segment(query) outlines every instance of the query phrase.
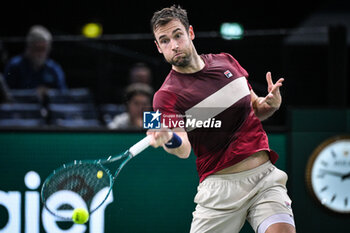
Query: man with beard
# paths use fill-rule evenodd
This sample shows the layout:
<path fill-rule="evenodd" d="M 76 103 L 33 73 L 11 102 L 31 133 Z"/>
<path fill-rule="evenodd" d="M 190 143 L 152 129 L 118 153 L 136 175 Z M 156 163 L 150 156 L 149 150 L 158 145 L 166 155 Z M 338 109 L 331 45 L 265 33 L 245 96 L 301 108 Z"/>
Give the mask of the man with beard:
<path fill-rule="evenodd" d="M 223 122 L 219 128 L 211 128 L 203 129 L 201 124 L 195 124 L 193 128 L 181 127 L 163 127 L 159 130 L 150 130 L 146 133 L 152 136 L 150 144 L 154 147 L 162 146 L 164 150 L 181 158 L 188 158 L 192 148 L 197 158 L 196 163 L 200 182 L 195 200 L 197 205 L 192 218 L 191 233 L 217 232 L 224 233 L 238 233 L 247 219 L 256 233 L 291 233 L 296 232 L 290 198 L 288 197 L 286 188 L 287 174 L 273 166 L 279 156 L 270 149 L 266 133 L 262 127 L 261 121 L 271 116 L 281 106 L 281 96 L 279 90 L 284 80 L 282 78 L 273 84 L 271 73 L 267 72 L 266 77 L 269 94 L 265 97 L 258 97 L 252 89 L 247 80 L 248 74 L 231 55 L 226 53 L 198 55 L 193 43 L 195 36 L 193 27 L 189 24 L 186 11 L 179 7 L 173 6 L 154 13 L 151 23 L 157 49 L 172 66 L 171 70 L 160 89 L 154 95 L 153 105 L 155 113 L 162 114 L 163 122 L 172 122 L 172 125 L 184 125 L 183 122 L 194 118 L 213 119 Z"/>
<path fill-rule="evenodd" d="M 65 75 L 60 65 L 48 57 L 51 48 L 52 40 L 52 35 L 44 26 L 36 25 L 31 27 L 26 38 L 26 46 L 25 53 L 12 58 L 6 66 L 4 72 L 5 79 L 10 89 L 43 89 L 52 88 L 62 90 L 66 89 Z"/>

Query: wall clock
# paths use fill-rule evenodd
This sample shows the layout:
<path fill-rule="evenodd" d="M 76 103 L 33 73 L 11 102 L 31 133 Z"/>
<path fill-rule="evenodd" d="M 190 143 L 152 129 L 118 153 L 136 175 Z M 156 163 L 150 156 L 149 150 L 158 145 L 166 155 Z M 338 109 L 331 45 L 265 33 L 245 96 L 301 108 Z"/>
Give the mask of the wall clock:
<path fill-rule="evenodd" d="M 313 152 L 309 159 L 306 169 L 306 181 L 307 187 L 314 199 L 323 207 L 333 212 L 341 214 L 350 214 L 350 136 L 337 136 L 328 139 L 320 144 Z"/>

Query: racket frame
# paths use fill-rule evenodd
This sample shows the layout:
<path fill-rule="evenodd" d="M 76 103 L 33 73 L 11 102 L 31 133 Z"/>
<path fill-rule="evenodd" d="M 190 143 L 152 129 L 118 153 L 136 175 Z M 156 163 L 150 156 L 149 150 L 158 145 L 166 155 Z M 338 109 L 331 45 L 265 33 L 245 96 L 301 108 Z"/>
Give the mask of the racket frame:
<path fill-rule="evenodd" d="M 101 202 L 101 203 L 94 208 L 92 210 L 88 209 L 89 215 L 95 212 L 98 208 L 102 206 L 107 199 L 110 194 L 116 179 L 123 167 L 134 157 L 140 153 L 147 148 L 150 144 L 151 137 L 152 136 L 148 135 L 137 143 L 131 147 L 122 154 L 111 156 L 105 159 L 91 160 L 74 160 L 72 163 L 64 164 L 60 167 L 56 169 L 47 177 L 42 186 L 41 193 L 41 199 L 44 206 L 50 213 L 58 218 L 63 221 L 71 221 L 73 219 L 62 216 L 60 216 L 49 208 L 46 204 L 47 199 L 44 197 L 45 189 L 47 185 L 54 177 L 58 173 L 68 168 L 83 164 L 91 164 L 100 166 L 101 170 L 108 175 L 109 179 L 109 189 L 105 197 Z M 112 163 L 122 159 L 124 159 L 116 170 L 113 175 L 107 167 L 103 165 Z"/>

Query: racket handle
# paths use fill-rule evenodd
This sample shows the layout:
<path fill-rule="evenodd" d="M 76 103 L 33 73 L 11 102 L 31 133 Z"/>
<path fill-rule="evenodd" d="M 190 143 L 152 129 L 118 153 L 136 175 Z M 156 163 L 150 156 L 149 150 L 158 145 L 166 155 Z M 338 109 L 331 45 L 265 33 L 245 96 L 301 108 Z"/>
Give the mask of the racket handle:
<path fill-rule="evenodd" d="M 129 151 L 132 156 L 134 157 L 138 154 L 140 153 L 148 147 L 149 147 L 151 139 L 151 137 L 153 136 L 149 135 L 147 136 L 141 140 L 131 147 L 130 147 Z"/>

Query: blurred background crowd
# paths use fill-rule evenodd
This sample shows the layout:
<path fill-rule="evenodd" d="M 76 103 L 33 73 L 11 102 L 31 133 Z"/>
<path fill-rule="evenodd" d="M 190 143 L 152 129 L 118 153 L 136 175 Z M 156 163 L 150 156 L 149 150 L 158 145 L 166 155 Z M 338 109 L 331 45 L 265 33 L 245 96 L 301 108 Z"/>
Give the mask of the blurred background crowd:
<path fill-rule="evenodd" d="M 142 130 L 142 112 L 152 110 L 152 96 L 160 86 L 171 68 L 156 51 L 149 25 L 149 21 L 154 11 L 175 3 L 168 1 L 150 4 L 143 2 L 114 2 L 104 1 L 95 6 L 77 3 L 63 3 L 58 5 L 46 3 L 30 3 L 24 1 L 17 3 L 7 3 L 7 13 L 11 15 L 15 10 L 26 19 L 19 23 L 6 21 L 6 15 L 2 15 L 3 30 L 0 34 L 0 127 L 79 127 Z M 291 106 L 349 106 L 349 82 L 347 82 L 349 61 L 347 55 L 349 42 L 350 14 L 349 4 L 345 1 L 331 1 L 323 0 L 308 6 L 300 2 L 289 2 L 281 5 L 276 1 L 252 4 L 240 2 L 220 1 L 215 4 L 180 1 L 176 2 L 189 11 L 189 18 L 194 27 L 196 38 L 194 42 L 200 53 L 214 53 L 227 52 L 232 54 L 249 73 L 249 81 L 258 95 L 266 95 L 265 73 L 270 70 L 274 79 L 282 77 L 286 80 L 282 92 L 284 102 L 280 112 L 263 124 L 268 126 L 282 128 L 286 126 L 288 118 L 285 111 Z M 231 23 L 232 28 L 227 30 L 236 34 L 236 38 L 223 35 L 223 26 Z"/>
<path fill-rule="evenodd" d="M 66 74 L 61 65 L 50 57 L 53 37 L 50 31 L 42 25 L 33 25 L 29 30 L 25 38 L 25 47 L 23 53 L 7 59 L 5 51 L 3 51 L 4 72 L 0 76 L 0 126 L 51 126 L 74 127 L 107 127 L 111 129 L 137 130 L 143 128 L 143 111 L 152 111 L 152 98 L 154 91 L 152 85 L 152 70 L 146 63 L 138 62 L 131 65 L 128 71 L 127 79 L 122 83 L 112 86 L 110 95 L 105 95 L 100 98 L 96 97 L 93 87 L 78 86 L 73 88 L 67 86 Z"/>

